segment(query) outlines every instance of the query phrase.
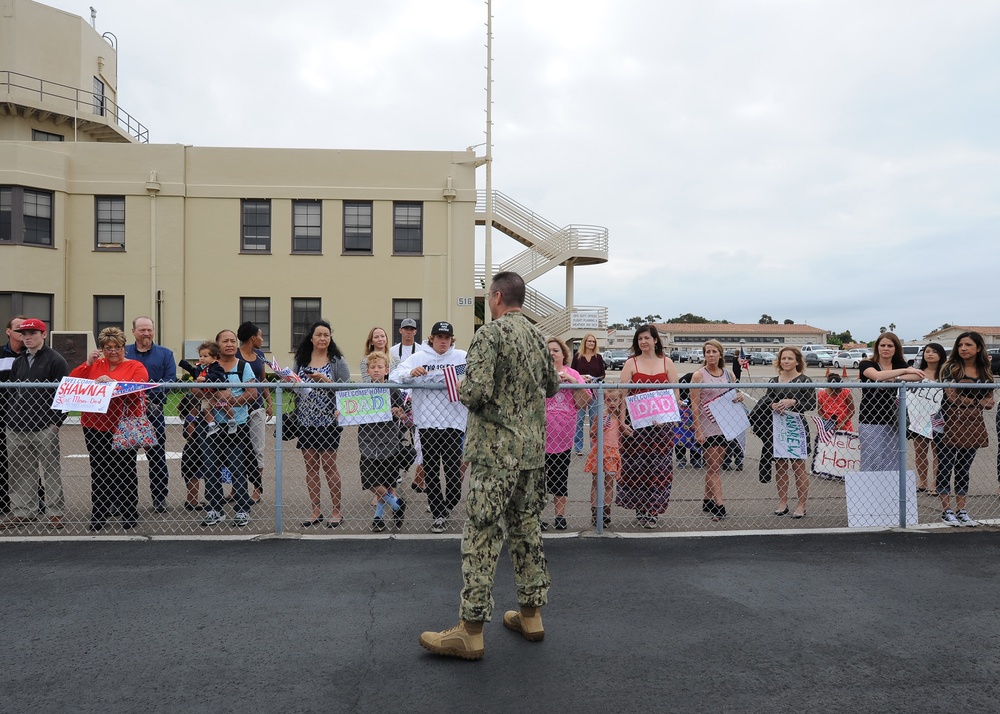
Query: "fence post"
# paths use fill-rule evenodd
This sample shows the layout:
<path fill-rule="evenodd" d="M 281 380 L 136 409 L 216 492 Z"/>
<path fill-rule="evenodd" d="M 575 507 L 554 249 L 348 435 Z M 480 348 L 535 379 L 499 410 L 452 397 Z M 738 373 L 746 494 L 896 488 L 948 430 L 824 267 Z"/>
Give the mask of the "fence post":
<path fill-rule="evenodd" d="M 595 417 L 590 426 L 591 434 L 596 427 L 597 433 L 596 456 L 597 502 L 595 520 L 598 535 L 602 535 L 604 528 L 604 507 L 611 504 L 604 504 L 604 484 L 606 476 L 604 469 L 604 450 L 603 417 L 604 395 L 603 383 L 596 383 L 595 388 L 595 397 L 597 401 L 597 411 Z M 587 445 L 585 440 L 585 454 Z"/>
<path fill-rule="evenodd" d="M 897 389 L 898 452 L 899 483 L 899 528 L 906 528 L 907 502 L 906 454 L 906 382 L 902 382 Z"/>
<path fill-rule="evenodd" d="M 279 536 L 282 532 L 283 504 L 283 438 L 282 434 L 283 426 L 283 390 L 279 383 L 275 390 L 274 410 L 276 419 L 275 440 L 275 477 L 274 481 L 275 497 L 275 534 Z"/>

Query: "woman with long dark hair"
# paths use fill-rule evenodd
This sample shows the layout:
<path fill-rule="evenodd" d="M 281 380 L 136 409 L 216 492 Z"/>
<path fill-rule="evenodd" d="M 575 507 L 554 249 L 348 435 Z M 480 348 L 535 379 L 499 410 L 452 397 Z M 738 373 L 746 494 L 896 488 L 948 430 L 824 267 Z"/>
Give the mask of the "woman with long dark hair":
<path fill-rule="evenodd" d="M 331 515 L 326 527 L 335 528 L 341 524 L 341 479 L 337 464 L 337 452 L 339 448 L 342 429 L 337 423 L 335 391 L 328 388 L 316 389 L 301 389 L 296 396 L 296 410 L 299 426 L 298 447 L 302 452 L 306 470 L 306 483 L 312 510 L 309 519 L 302 523 L 303 527 L 315 526 L 325 520 L 321 507 L 322 490 L 320 472 L 324 471 L 331 498 Z M 332 338 L 332 329 L 329 322 L 320 320 L 312 324 L 296 351 L 293 368 L 304 384 L 345 383 L 350 380 L 350 369 L 343 355 Z"/>
<path fill-rule="evenodd" d="M 673 478 L 672 460 L 674 428 L 672 424 L 656 424 L 635 429 L 632 434 L 621 439 L 621 470 L 615 504 L 621 507 L 635 510 L 637 523 L 644 528 L 655 528 L 658 524 L 658 516 L 667 510 Z M 655 325 L 642 325 L 635 331 L 632 346 L 633 356 L 627 360 L 619 378 L 622 384 L 645 384 L 678 383 L 678 378 L 675 364 L 665 353 Z M 632 394 L 642 393 L 650 389 L 631 389 Z"/>
<path fill-rule="evenodd" d="M 944 416 L 944 430 L 937 448 L 938 462 L 936 477 L 936 490 L 942 503 L 942 521 L 949 525 L 975 526 L 979 524 L 969 516 L 966 507 L 971 467 L 977 449 L 988 447 L 989 441 L 983 410 L 994 408 L 993 390 L 955 387 L 945 389 L 943 408 Z M 940 381 L 946 383 L 993 383 L 984 339 L 979 332 L 967 331 L 959 335 L 947 360 L 940 370 Z M 958 512 L 951 510 L 950 488 L 952 472 L 954 472 L 955 504 Z"/>
<path fill-rule="evenodd" d="M 899 468 L 897 401 L 898 393 L 896 389 L 863 389 L 859 412 L 859 433 L 861 464 L 861 471 L 893 471 Z M 859 368 L 861 383 L 871 383 L 893 381 L 920 381 L 925 378 L 923 371 L 916 367 L 908 367 L 899 338 L 891 332 L 884 332 L 876 339 L 871 359 L 861 361 Z"/>
<path fill-rule="evenodd" d="M 907 435 L 913 440 L 915 455 L 915 464 L 917 472 L 917 493 L 936 493 L 935 482 L 935 476 L 937 468 L 937 459 L 933 434 L 928 437 L 910 430 Z M 924 372 L 926 380 L 930 382 L 939 382 L 939 371 L 947 359 L 947 354 L 943 346 L 938 343 L 929 343 L 923 349 L 921 358 L 917 364 L 918 368 Z"/>

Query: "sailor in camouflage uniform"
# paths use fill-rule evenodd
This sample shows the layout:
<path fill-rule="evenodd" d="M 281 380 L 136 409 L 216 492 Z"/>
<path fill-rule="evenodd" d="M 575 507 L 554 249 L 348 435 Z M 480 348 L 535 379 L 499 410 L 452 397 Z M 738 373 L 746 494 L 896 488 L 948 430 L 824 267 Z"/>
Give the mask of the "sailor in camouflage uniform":
<path fill-rule="evenodd" d="M 493 613 L 492 584 L 506 529 L 521 609 L 504 613 L 504 625 L 533 642 L 544 638 L 540 609 L 546 602 L 550 580 L 542 546 L 540 515 L 546 501 L 544 471 L 545 421 L 545 398 L 556 395 L 559 382 L 543 336 L 520 312 L 525 292 L 524 280 L 515 273 L 498 273 L 492 281 L 488 301 L 493 320 L 476 333 L 467 356 L 466 374 L 460 390 L 461 401 L 469 408 L 464 457 L 471 465 L 466 505 L 467 517 L 462 544 L 463 582 L 459 625 L 443 632 L 423 632 L 419 643 L 433 653 L 479 660 L 484 652 L 482 626 Z"/>

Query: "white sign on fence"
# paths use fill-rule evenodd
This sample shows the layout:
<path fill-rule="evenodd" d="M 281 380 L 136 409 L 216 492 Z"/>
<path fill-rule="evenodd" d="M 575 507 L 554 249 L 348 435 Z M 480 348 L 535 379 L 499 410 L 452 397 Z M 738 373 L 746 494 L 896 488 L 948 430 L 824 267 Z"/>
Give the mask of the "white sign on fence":
<path fill-rule="evenodd" d="M 900 505 L 899 492 L 899 471 L 866 472 L 850 471 L 845 475 L 846 489 L 846 498 L 849 527 L 889 527 L 898 526 Z M 913 471 L 906 471 L 905 498 L 906 525 L 917 525 L 918 519 L 915 486 L 915 475 Z"/>
<path fill-rule="evenodd" d="M 52 410 L 89 412 L 94 413 L 106 413 L 117 383 L 113 381 L 99 382 L 83 378 L 63 377 L 59 383 L 51 406 Z"/>

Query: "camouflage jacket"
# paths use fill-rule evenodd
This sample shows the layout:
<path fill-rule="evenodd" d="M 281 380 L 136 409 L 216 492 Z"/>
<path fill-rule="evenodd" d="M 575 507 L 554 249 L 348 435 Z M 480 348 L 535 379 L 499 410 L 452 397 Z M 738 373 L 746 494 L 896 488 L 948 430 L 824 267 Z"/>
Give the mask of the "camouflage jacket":
<path fill-rule="evenodd" d="M 545 399 L 557 393 L 559 382 L 543 336 L 519 311 L 512 311 L 480 328 L 475 335 L 467 355 L 466 374 L 460 390 L 461 402 L 469 408 L 464 457 L 467 461 L 508 470 L 530 470 L 544 467 L 546 422 Z"/>

